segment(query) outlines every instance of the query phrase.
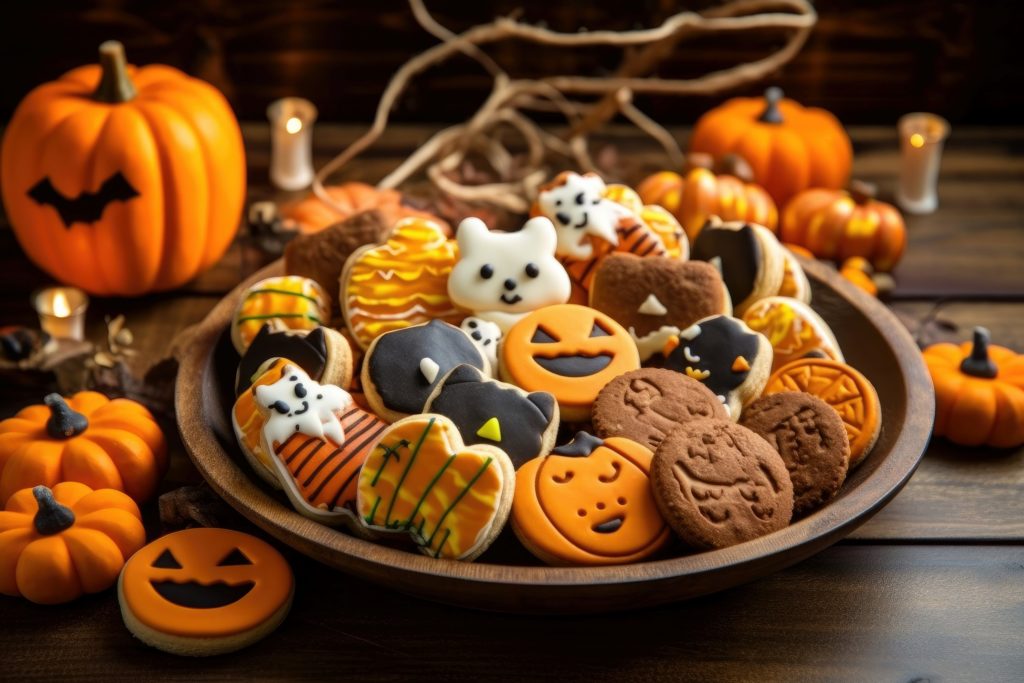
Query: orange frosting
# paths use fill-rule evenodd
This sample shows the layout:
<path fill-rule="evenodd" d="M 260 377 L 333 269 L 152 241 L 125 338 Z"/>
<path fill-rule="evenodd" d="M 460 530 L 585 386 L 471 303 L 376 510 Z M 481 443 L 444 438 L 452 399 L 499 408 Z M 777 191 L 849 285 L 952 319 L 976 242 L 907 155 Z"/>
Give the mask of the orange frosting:
<path fill-rule="evenodd" d="M 774 296 L 755 302 L 744 313 L 742 319 L 751 329 L 764 335 L 771 342 L 773 349 L 773 371 L 790 362 L 803 357 L 812 351 L 820 351 L 833 360 L 842 361 L 843 357 L 826 323 L 808 306 L 800 301 L 786 297 Z"/>

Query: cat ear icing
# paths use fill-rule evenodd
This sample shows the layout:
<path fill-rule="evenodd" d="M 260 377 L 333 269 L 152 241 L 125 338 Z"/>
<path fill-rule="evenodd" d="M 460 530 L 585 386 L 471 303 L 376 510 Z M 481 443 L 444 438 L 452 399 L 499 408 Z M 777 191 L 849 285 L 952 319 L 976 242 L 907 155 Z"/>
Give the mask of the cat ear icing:
<path fill-rule="evenodd" d="M 460 251 L 464 253 L 472 251 L 480 245 L 489 236 L 490 232 L 486 224 L 480 218 L 474 217 L 467 217 L 459 224 L 456 235 L 456 238 Z"/>
<path fill-rule="evenodd" d="M 528 235 L 538 252 L 549 254 L 554 254 L 557 244 L 557 234 L 554 226 L 550 219 L 544 216 L 539 216 L 530 219 L 525 223 L 520 232 Z"/>

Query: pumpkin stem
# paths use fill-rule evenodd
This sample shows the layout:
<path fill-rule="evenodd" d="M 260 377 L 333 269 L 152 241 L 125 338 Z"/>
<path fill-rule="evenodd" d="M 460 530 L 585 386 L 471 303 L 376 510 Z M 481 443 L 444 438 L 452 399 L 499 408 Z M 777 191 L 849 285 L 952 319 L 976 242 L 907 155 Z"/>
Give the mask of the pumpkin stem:
<path fill-rule="evenodd" d="M 44 398 L 44 404 L 50 408 L 51 415 L 46 424 L 47 434 L 54 439 L 68 439 L 80 435 L 88 428 L 88 420 L 84 415 L 70 408 L 62 396 L 56 393 L 51 393 Z"/>
<path fill-rule="evenodd" d="M 56 501 L 50 488 L 40 485 L 33 488 L 33 494 L 38 504 L 39 509 L 35 516 L 33 521 L 36 531 L 41 535 L 51 535 L 59 533 L 71 527 L 76 520 L 72 510 Z"/>
<path fill-rule="evenodd" d="M 985 327 L 974 327 L 972 348 L 970 355 L 963 360 L 960 366 L 960 372 L 973 377 L 993 379 L 998 375 L 998 368 L 989 356 L 988 349 L 990 341 L 990 333 Z"/>
<path fill-rule="evenodd" d="M 779 104 L 783 98 L 783 92 L 781 88 L 775 87 L 770 87 L 765 90 L 764 97 L 766 105 L 765 108 L 757 120 L 762 123 L 783 124 L 783 118 L 779 108 Z"/>
<path fill-rule="evenodd" d="M 877 187 L 875 184 L 859 180 L 852 180 L 849 185 L 848 192 L 853 200 L 860 205 L 866 204 L 874 199 L 877 193 Z"/>
<path fill-rule="evenodd" d="M 114 40 L 103 42 L 99 47 L 101 74 L 100 82 L 93 95 L 94 100 L 106 103 L 115 104 L 131 101 L 137 94 L 136 89 L 127 72 L 127 64 L 123 44 Z"/>
<path fill-rule="evenodd" d="M 714 169 L 717 174 L 724 174 L 733 176 L 744 182 L 753 182 L 754 176 L 752 168 L 746 160 L 740 155 L 733 153 L 728 153 L 720 157 Z"/>

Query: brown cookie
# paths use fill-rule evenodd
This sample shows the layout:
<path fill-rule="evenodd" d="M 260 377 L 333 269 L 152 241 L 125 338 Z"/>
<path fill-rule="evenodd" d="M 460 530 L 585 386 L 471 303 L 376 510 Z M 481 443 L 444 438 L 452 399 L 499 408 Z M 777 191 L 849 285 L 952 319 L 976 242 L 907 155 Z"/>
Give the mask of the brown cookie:
<path fill-rule="evenodd" d="M 289 242 L 285 250 L 284 258 L 286 274 L 300 275 L 314 280 L 329 292 L 337 292 L 340 274 L 349 255 L 363 245 L 380 242 L 385 239 L 391 227 L 380 212 L 375 209 L 355 214 L 316 233 L 299 235 Z M 332 308 L 340 311 L 336 302 Z"/>
<path fill-rule="evenodd" d="M 651 475 L 654 494 L 663 516 L 681 539 L 693 547 L 704 549 L 722 548 L 754 539 L 781 529 L 789 525 L 793 509 L 793 486 L 781 456 L 764 440 L 749 430 L 727 419 L 693 420 L 678 427 L 667 436 L 655 452 Z"/>
<path fill-rule="evenodd" d="M 701 382 L 674 371 L 656 368 L 642 368 L 621 375 L 607 384 L 599 393 L 592 407 L 592 422 L 597 434 L 603 438 L 622 436 L 655 450 L 667 434 L 679 424 L 701 418 L 729 419 L 723 403 Z"/>
<path fill-rule="evenodd" d="M 794 515 L 801 515 L 812 511 L 835 496 L 846 477 L 850 461 L 850 445 L 843 422 L 836 410 L 820 399 L 804 392 L 783 392 L 759 398 L 744 409 L 740 423 L 766 440 L 782 456 L 790 475 L 794 491 Z"/>
<path fill-rule="evenodd" d="M 668 338 L 703 318 L 733 312 L 729 296 L 718 270 L 709 263 L 677 260 L 666 257 L 641 257 L 628 253 L 613 253 L 601 261 L 590 288 L 590 306 L 608 315 L 629 331 L 637 345 L 642 361 L 662 350 Z"/>

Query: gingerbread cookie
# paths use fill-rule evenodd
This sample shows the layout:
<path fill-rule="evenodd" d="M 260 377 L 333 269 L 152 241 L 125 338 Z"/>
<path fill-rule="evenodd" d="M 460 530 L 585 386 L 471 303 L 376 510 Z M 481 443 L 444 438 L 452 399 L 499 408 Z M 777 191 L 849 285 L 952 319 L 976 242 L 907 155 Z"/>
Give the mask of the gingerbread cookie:
<path fill-rule="evenodd" d="M 793 510 L 793 486 L 782 458 L 766 441 L 744 427 L 727 420 L 708 419 L 685 423 L 670 433 L 655 452 L 651 469 L 652 488 L 661 513 L 679 537 L 688 544 L 699 549 L 722 548 L 754 539 L 784 528 L 789 524 Z"/>
<path fill-rule="evenodd" d="M 447 281 L 458 255 L 457 243 L 445 236 L 442 226 L 425 218 L 407 218 L 398 223 L 384 244 L 363 247 L 354 252 L 345 263 L 340 282 L 340 299 L 345 321 L 357 343 L 364 348 L 383 333 L 435 319 L 439 319 L 458 325 L 466 315 L 455 307 L 447 293 Z"/>
<path fill-rule="evenodd" d="M 239 354 L 243 354 L 263 326 L 268 323 L 275 329 L 311 330 L 330 321 L 330 297 L 313 279 L 295 276 L 282 276 L 269 278 L 258 282 L 244 291 L 232 319 L 231 330 L 232 343 Z"/>
<path fill-rule="evenodd" d="M 755 302 L 743 313 L 742 320 L 753 330 L 767 337 L 773 348 L 773 371 L 793 360 L 804 357 L 817 350 L 821 356 L 842 362 L 843 356 L 835 337 L 828 325 L 811 307 L 796 299 L 779 296 L 771 296 Z"/>
<path fill-rule="evenodd" d="M 439 320 L 434 320 L 427 323 L 391 331 L 377 338 L 367 351 L 361 373 L 362 387 L 368 402 L 374 412 L 389 422 L 423 411 L 423 407 L 438 381 L 456 366 L 462 364 L 470 365 L 489 377 L 492 373 L 489 362 L 467 333 L 459 328 Z"/>
<path fill-rule="evenodd" d="M 276 358 L 287 358 L 299 366 L 311 377 L 321 383 L 345 387 L 350 384 L 353 372 L 353 359 L 350 345 L 342 335 L 333 329 L 321 326 L 310 331 L 300 330 L 287 330 L 273 331 L 270 325 L 264 324 L 241 357 L 236 375 L 236 395 L 241 394 L 252 385 L 253 380 L 265 370 L 270 361 Z"/>
<path fill-rule="evenodd" d="M 767 228 L 751 223 L 736 222 L 724 223 L 712 218 L 702 229 L 692 245 L 691 259 L 710 262 L 718 268 L 729 291 L 735 314 L 740 316 L 749 305 L 761 298 L 776 294 L 782 283 L 785 270 L 785 259 L 782 248 L 773 234 Z"/>
<path fill-rule="evenodd" d="M 850 446 L 850 469 L 854 468 L 864 460 L 877 440 L 881 427 L 881 410 L 877 393 L 872 384 L 856 369 L 843 363 L 829 359 L 815 358 L 805 358 L 790 362 L 773 373 L 764 389 L 765 395 L 789 391 L 802 391 L 816 396 L 834 408 L 844 422 Z"/>
<path fill-rule="evenodd" d="M 718 314 L 729 315 L 732 310 L 728 292 L 717 269 L 707 263 L 696 261 L 685 262 L 664 258 L 640 258 L 634 255 L 616 253 L 606 257 L 596 269 L 589 296 L 590 306 L 608 315 L 625 328 L 633 337 L 643 362 L 663 349 L 669 338 L 701 319 Z"/>
<path fill-rule="evenodd" d="M 808 305 L 811 300 L 811 291 L 810 284 L 803 269 L 795 255 L 789 248 L 782 246 L 781 250 L 784 260 L 784 269 L 782 282 L 777 293 L 779 296 L 795 298 Z"/>
<path fill-rule="evenodd" d="M 459 258 L 448 279 L 447 289 L 449 297 L 457 306 L 472 311 L 475 317 L 494 322 L 503 332 L 528 313 L 542 307 L 566 302 L 570 295 L 570 282 L 563 266 L 555 259 L 556 235 L 551 221 L 544 217 L 531 218 L 518 232 L 508 233 L 491 232 L 480 218 L 470 217 L 460 223 L 457 234 Z"/>
<path fill-rule="evenodd" d="M 740 424 L 762 437 L 782 456 L 793 484 L 794 504 L 794 516 L 800 516 L 812 511 L 833 498 L 845 480 L 849 466 L 850 448 L 844 424 L 834 409 L 817 397 L 801 392 L 782 392 L 759 398 L 744 409 Z"/>
<path fill-rule="evenodd" d="M 543 308 L 528 315 L 513 326 L 504 339 L 499 350 L 501 378 L 528 391 L 548 391 L 556 397 L 563 421 L 586 421 L 589 417 L 592 403 L 603 386 L 619 375 L 639 367 L 639 359 L 635 345 L 627 332 L 607 315 L 587 307 L 571 304 L 563 304 Z"/>
<path fill-rule="evenodd" d="M 483 445 L 465 446 L 458 430 L 448 418 L 435 414 L 422 414 L 403 419 L 390 426 L 381 437 L 372 455 L 366 460 L 359 477 L 357 505 L 361 521 L 371 530 L 380 533 L 398 533 L 410 536 L 421 552 L 430 557 L 472 561 L 485 551 L 501 531 L 508 517 L 514 490 L 515 472 L 509 457 L 497 447 Z"/>
<path fill-rule="evenodd" d="M 679 372 L 704 383 L 725 405 L 732 420 L 738 419 L 743 406 L 760 395 L 769 376 L 772 363 L 772 348 L 767 338 L 753 331 L 740 320 L 727 316 L 714 316 L 699 321 L 670 339 L 661 354 L 651 357 L 652 364 Z"/>
<path fill-rule="evenodd" d="M 635 562 L 650 556 L 666 545 L 670 537 L 668 526 L 660 514 L 652 494 L 650 480 L 651 450 L 626 438 L 615 437 L 602 440 L 581 431 L 570 444 L 557 448 L 549 455 L 529 461 L 517 471 L 511 522 L 515 534 L 529 551 L 542 560 L 552 565 L 609 565 Z"/>
<path fill-rule="evenodd" d="M 597 434 L 603 438 L 622 436 L 655 450 L 667 434 L 680 424 L 695 419 L 707 418 L 728 419 L 728 414 L 721 400 L 701 382 L 671 370 L 654 368 L 642 368 L 622 375 L 612 380 L 599 393 L 592 408 L 592 423 Z"/>
<path fill-rule="evenodd" d="M 221 654 L 241 649 L 265 637 L 283 621 L 291 605 L 295 578 L 282 555 L 262 540 L 241 532 L 214 528 L 192 528 L 163 536 L 136 552 L 127 562 L 118 580 L 118 597 L 124 623 L 134 636 L 152 647 L 178 655 L 197 656 Z"/>
<path fill-rule="evenodd" d="M 487 359 L 493 371 L 498 367 L 497 350 L 499 342 L 503 335 L 502 331 L 496 323 L 473 316 L 469 316 L 462 321 L 460 328 L 469 335 L 473 342 L 480 350 Z"/>
<path fill-rule="evenodd" d="M 472 366 L 460 364 L 441 379 L 426 402 L 422 412 L 441 414 L 451 419 L 459 430 L 467 444 L 485 444 L 495 446 L 503 450 L 517 467 L 530 459 L 546 454 L 553 447 L 559 424 L 558 406 L 551 394 L 541 391 L 528 393 L 512 385 L 491 379 Z"/>

